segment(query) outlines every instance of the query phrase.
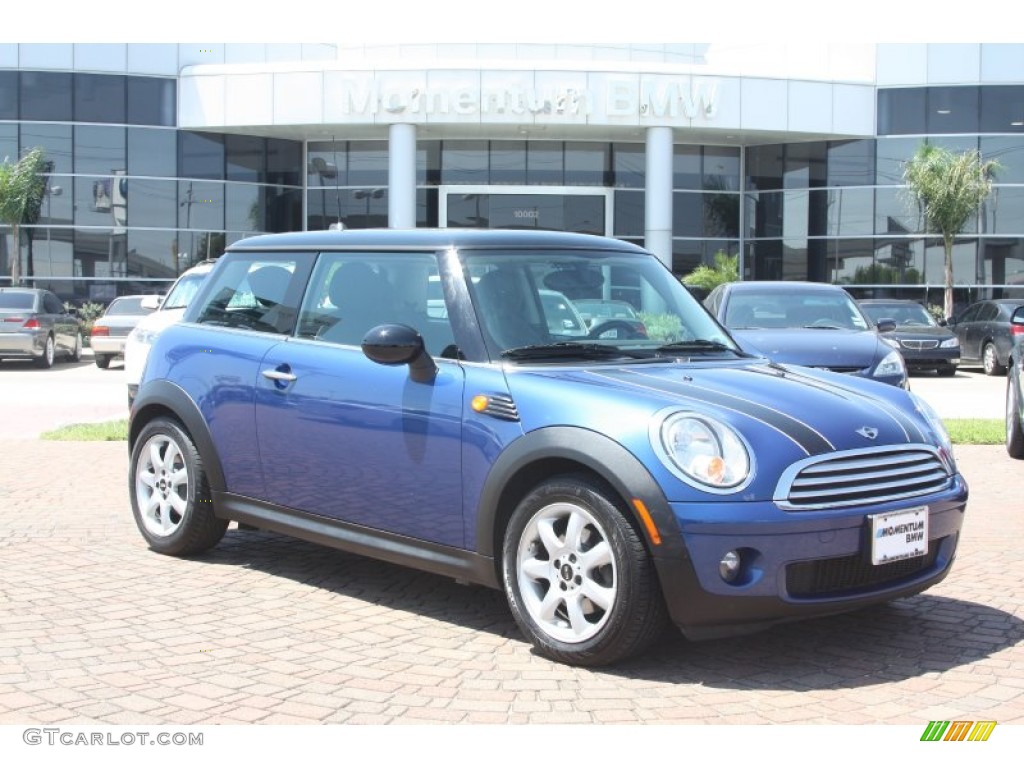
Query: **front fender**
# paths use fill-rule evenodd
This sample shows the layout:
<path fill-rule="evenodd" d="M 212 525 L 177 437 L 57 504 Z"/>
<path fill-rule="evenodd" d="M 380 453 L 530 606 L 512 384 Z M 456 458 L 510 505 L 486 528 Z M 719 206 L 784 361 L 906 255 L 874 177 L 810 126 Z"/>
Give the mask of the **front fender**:
<path fill-rule="evenodd" d="M 207 478 L 212 490 L 222 492 L 227 490 L 223 469 L 206 422 L 198 406 L 185 390 L 168 380 L 153 380 L 142 386 L 133 402 L 129 425 L 128 446 L 130 455 L 138 435 L 147 423 L 157 416 L 169 414 L 179 420 L 192 438 L 202 459 Z"/>
<path fill-rule="evenodd" d="M 622 445 L 599 433 L 576 427 L 557 426 L 536 430 L 517 439 L 504 450 L 492 466 L 481 492 L 476 521 L 476 548 L 480 554 L 500 560 L 500 535 L 517 502 L 539 482 L 554 475 L 584 469 L 591 471 L 607 482 L 621 498 L 654 557 L 686 556 L 678 523 L 662 490 L 644 464 Z M 660 544 L 654 541 L 634 505 L 633 499 L 642 500 L 660 535 Z"/>

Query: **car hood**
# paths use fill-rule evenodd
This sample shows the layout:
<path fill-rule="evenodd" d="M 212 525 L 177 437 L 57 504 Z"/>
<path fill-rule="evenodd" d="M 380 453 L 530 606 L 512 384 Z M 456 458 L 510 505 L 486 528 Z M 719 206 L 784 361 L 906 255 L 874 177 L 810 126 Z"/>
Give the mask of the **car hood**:
<path fill-rule="evenodd" d="M 747 490 L 755 497 L 770 498 L 776 480 L 796 462 L 833 451 L 869 451 L 910 444 L 940 445 L 938 434 L 917 409 L 913 396 L 901 389 L 875 381 L 828 372 L 761 362 L 729 365 L 640 365 L 618 366 L 505 368 L 509 389 L 521 418 L 524 433 L 560 425 L 579 427 L 597 434 L 614 435 L 619 442 L 650 467 L 670 498 L 679 501 L 696 498 L 661 462 L 654 447 L 662 419 L 671 412 L 690 411 L 728 423 L 743 437 L 758 468 L 758 482 Z M 585 450 L 586 439 L 581 438 L 581 450 Z M 951 467 L 953 458 L 943 451 Z"/>
<path fill-rule="evenodd" d="M 890 349 L 874 331 L 858 331 L 842 329 L 750 329 L 746 330 L 730 330 L 731 334 L 745 350 L 761 354 L 776 362 L 815 367 L 867 368 L 886 354 Z M 879 350 L 880 345 L 885 346 L 886 350 Z"/>

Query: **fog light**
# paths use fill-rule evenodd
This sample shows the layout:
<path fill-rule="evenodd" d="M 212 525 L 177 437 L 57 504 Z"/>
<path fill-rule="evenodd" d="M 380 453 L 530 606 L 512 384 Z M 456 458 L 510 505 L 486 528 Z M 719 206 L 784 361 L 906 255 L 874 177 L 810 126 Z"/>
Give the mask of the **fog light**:
<path fill-rule="evenodd" d="M 719 565 L 720 575 L 723 580 L 730 583 L 734 582 L 738 578 L 741 568 L 741 558 L 738 552 L 734 551 L 729 551 L 722 556 Z"/>

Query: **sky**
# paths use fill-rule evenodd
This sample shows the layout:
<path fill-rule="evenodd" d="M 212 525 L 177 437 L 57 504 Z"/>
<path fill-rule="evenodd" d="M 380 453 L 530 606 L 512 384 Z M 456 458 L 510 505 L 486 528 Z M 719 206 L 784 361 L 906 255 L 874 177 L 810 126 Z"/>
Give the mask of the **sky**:
<path fill-rule="evenodd" d="M 230 3 L 213 0 L 177 0 L 168 4 L 122 0 L 88 3 L 54 0 L 46 2 L 46 22 L 41 24 L 36 5 L 25 3 L 5 8 L 0 42 L 334 42 L 344 40 L 366 43 L 400 42 L 552 42 L 575 43 L 628 42 L 804 42 L 1019 42 L 1017 25 L 992 23 L 1007 12 L 1006 0 L 931 0 L 923 11 L 921 3 L 889 0 L 858 0 L 849 3 L 814 0 L 734 0 L 710 4 L 675 0 L 519 0 L 503 3 L 480 0 L 378 0 L 361 4 L 348 0 L 288 0 L 284 3 Z M 975 36 L 970 41 L 961 37 L 965 29 Z"/>

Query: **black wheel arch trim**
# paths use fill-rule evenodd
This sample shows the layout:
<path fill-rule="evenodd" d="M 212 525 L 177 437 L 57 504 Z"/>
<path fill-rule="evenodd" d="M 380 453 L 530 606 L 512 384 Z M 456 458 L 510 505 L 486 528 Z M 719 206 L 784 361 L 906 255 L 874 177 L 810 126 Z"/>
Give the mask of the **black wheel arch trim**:
<path fill-rule="evenodd" d="M 518 479 L 532 467 L 543 477 L 545 463 L 551 464 L 550 476 L 562 474 L 552 462 L 570 462 L 591 471 L 608 483 L 622 499 L 651 553 L 656 557 L 681 557 L 688 560 L 678 523 L 662 489 L 640 460 L 622 445 L 601 434 L 581 428 L 561 426 L 543 428 L 526 434 L 512 443 L 497 459 L 486 478 L 477 508 L 476 529 L 476 549 L 479 554 L 495 560 L 500 545 L 495 536 L 497 527 L 507 524 L 507 518 L 501 519 L 502 499 L 507 489 L 516 487 Z M 661 544 L 655 544 L 632 503 L 633 498 L 643 501 L 661 537 Z M 517 502 L 531 488 L 523 486 L 516 495 Z"/>
<path fill-rule="evenodd" d="M 140 388 L 132 403 L 128 440 L 129 455 L 133 450 L 136 439 L 147 423 L 157 416 L 169 413 L 182 424 L 191 437 L 202 458 L 209 485 L 214 492 L 227 490 L 223 469 L 207 424 L 198 406 L 185 390 L 168 380 L 150 381 Z"/>

